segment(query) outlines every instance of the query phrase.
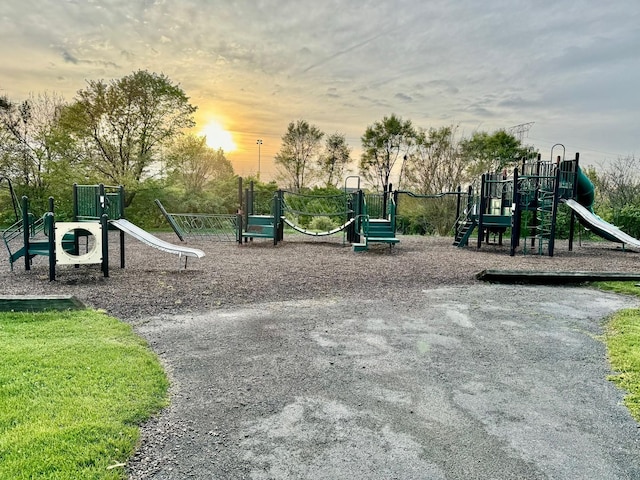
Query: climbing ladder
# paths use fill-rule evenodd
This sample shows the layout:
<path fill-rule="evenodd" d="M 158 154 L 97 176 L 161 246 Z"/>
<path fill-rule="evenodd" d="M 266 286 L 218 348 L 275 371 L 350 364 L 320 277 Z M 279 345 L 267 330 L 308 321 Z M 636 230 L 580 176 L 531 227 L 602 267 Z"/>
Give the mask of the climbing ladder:
<path fill-rule="evenodd" d="M 537 253 L 542 254 L 547 251 L 553 234 L 555 194 L 555 174 L 554 176 L 544 177 L 543 176 L 538 194 L 536 214 L 537 212 L 537 223 L 535 231 L 535 237 L 537 244 Z"/>

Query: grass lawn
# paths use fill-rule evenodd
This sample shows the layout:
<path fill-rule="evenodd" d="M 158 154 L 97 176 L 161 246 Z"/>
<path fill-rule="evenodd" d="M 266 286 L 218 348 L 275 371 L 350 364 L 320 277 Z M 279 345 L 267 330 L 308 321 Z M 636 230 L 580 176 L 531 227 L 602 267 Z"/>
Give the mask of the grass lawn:
<path fill-rule="evenodd" d="M 609 358 L 613 369 L 616 373 L 609 378 L 629 393 L 625 398 L 625 403 L 634 418 L 640 423 L 640 309 L 628 309 L 615 313 L 608 324 L 606 333 L 604 338 L 608 349 Z M 640 296 L 640 287 L 636 287 L 634 282 L 599 282 L 595 285 L 602 289 L 622 294 L 628 294 Z"/>
<path fill-rule="evenodd" d="M 125 479 L 124 464 L 133 452 L 139 438 L 139 424 L 167 404 L 168 381 L 156 357 L 128 325 L 99 312 L 86 310 L 73 312 L 19 313 L 0 313 L 0 479 Z"/>
<path fill-rule="evenodd" d="M 78 312 L 16 313 L 0 313 L 0 479 L 125 479 L 124 465 L 133 452 L 139 437 L 139 424 L 167 404 L 168 381 L 156 357 L 128 325 L 99 312 L 87 310 Z M 616 313 L 610 321 L 604 338 L 614 373 L 610 378 L 628 393 L 624 401 L 634 417 L 640 422 L 640 309 L 630 309 Z M 631 282 L 605 282 L 595 284 L 599 288 L 625 294 L 640 295 L 640 289 Z"/>

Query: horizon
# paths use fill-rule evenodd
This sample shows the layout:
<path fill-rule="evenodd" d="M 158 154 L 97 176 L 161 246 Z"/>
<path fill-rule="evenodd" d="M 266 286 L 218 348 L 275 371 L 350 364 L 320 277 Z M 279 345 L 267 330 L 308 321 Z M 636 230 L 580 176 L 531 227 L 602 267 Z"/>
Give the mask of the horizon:
<path fill-rule="evenodd" d="M 636 92 L 640 77 L 640 33 L 636 27 L 640 14 L 640 4 L 627 0 L 606 5 L 590 0 L 567 5 L 491 1 L 486 3 L 406 0 L 395 2 L 299 2 L 293 5 L 279 0 L 213 5 L 203 0 L 187 0 L 176 6 L 162 0 L 133 4 L 124 0 L 95 1 L 87 3 L 25 0 L 0 4 L 3 64 L 0 70 L 0 93 L 15 101 L 25 100 L 30 93 L 56 92 L 69 102 L 88 80 L 115 80 L 140 69 L 163 74 L 182 88 L 197 108 L 195 134 L 215 122 L 232 135 L 237 151 L 224 151 L 240 176 L 258 173 L 258 139 L 260 144 L 260 172 L 263 179 L 275 175 L 273 160 L 289 123 L 302 119 L 328 133 L 344 133 L 356 163 L 359 159 L 360 137 L 368 126 L 393 113 L 426 129 L 458 124 L 463 135 L 533 123 L 522 142 L 536 146 L 545 158 L 554 143 L 564 144 L 568 157 L 579 151 L 584 165 L 600 166 L 618 158 L 638 154 L 640 143 L 636 128 L 640 97 Z"/>

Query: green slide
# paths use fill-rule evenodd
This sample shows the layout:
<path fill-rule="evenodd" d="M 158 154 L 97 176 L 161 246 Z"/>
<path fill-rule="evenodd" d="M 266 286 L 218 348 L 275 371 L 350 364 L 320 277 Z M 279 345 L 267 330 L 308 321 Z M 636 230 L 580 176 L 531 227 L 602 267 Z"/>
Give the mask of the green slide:
<path fill-rule="evenodd" d="M 577 199 L 578 203 L 586 208 L 593 213 L 593 204 L 595 197 L 595 190 L 594 186 L 590 180 L 578 166 L 577 179 Z"/>

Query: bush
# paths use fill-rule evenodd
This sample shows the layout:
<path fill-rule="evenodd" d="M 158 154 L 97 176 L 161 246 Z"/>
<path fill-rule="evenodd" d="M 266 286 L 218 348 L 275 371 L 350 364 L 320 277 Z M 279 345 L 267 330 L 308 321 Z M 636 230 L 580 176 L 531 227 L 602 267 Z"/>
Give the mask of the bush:
<path fill-rule="evenodd" d="M 309 224 L 309 229 L 320 232 L 321 231 L 330 231 L 336 227 L 335 223 L 328 217 L 322 216 L 314 217 L 312 221 Z"/>
<path fill-rule="evenodd" d="M 452 235 L 452 228 L 455 222 L 456 208 L 456 198 L 452 196 L 448 197 L 432 198 L 417 198 L 401 195 L 398 201 L 398 211 L 397 222 L 398 230 L 404 234 L 435 235 Z"/>
<path fill-rule="evenodd" d="M 640 238 L 640 206 L 632 205 L 626 205 L 614 216 L 616 225 L 627 234 L 635 238 Z"/>

